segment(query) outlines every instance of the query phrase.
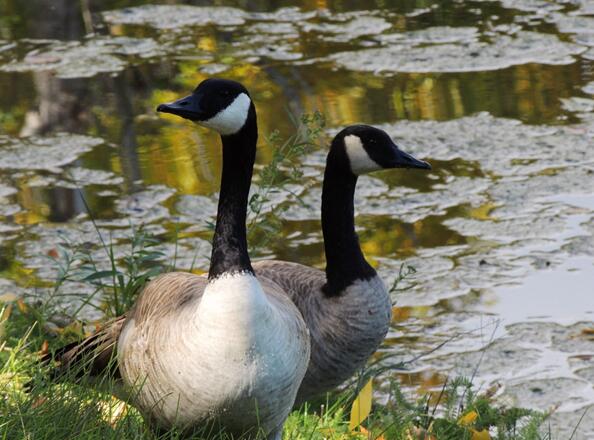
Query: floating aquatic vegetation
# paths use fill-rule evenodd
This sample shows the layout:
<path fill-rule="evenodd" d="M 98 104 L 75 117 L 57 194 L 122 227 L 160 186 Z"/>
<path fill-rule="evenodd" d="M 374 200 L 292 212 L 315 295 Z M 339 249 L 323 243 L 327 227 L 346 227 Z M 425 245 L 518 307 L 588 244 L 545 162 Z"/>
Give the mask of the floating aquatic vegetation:
<path fill-rule="evenodd" d="M 0 70 L 10 72 L 41 71 L 50 71 L 60 78 L 77 78 L 90 77 L 100 73 L 111 73 L 121 71 L 128 65 L 128 61 L 117 55 L 128 56 L 137 56 L 141 58 L 155 57 L 164 53 L 161 46 L 149 38 L 115 37 L 95 37 L 86 41 L 80 42 L 76 41 L 66 42 L 55 41 L 50 44 L 44 43 L 39 47 L 28 52 L 26 56 L 20 61 L 13 61 L 0 67 Z"/>
<path fill-rule="evenodd" d="M 170 216 L 169 209 L 161 204 L 169 199 L 176 191 L 163 185 L 154 185 L 145 189 L 118 200 L 116 203 L 116 211 L 131 220 L 134 219 L 138 222 L 145 224 L 158 220 L 165 219 Z"/>
<path fill-rule="evenodd" d="M 383 18 L 371 16 L 357 16 L 349 21 L 337 24 L 331 23 L 315 23 L 305 22 L 300 27 L 306 32 L 316 32 L 322 34 L 321 37 L 327 41 L 345 42 L 365 36 L 370 36 L 379 34 L 393 26 Z"/>
<path fill-rule="evenodd" d="M 376 37 L 377 40 L 383 43 L 398 43 L 421 44 L 452 43 L 468 43 L 476 41 L 479 36 L 478 29 L 473 27 L 460 27 L 437 26 L 415 31 L 411 31 L 400 33 L 384 34 Z"/>
<path fill-rule="evenodd" d="M 259 34 L 278 34 L 282 35 L 287 38 L 299 38 L 299 31 L 297 27 L 294 23 L 288 22 L 259 22 L 251 25 L 248 29 L 248 33 Z"/>
<path fill-rule="evenodd" d="M 589 47 L 594 47 L 594 33 L 589 33 L 591 34 L 578 34 L 573 37 L 575 42 Z"/>
<path fill-rule="evenodd" d="M 18 238 L 18 234 L 22 231 L 23 227 L 19 225 L 17 225 L 10 223 L 2 223 L 0 220 L 0 244 L 6 241 L 11 240 Z M 1 211 L 0 215 L 2 215 Z M 1 284 L 0 287 L 1 289 Z"/>
<path fill-rule="evenodd" d="M 272 12 L 254 12 L 250 13 L 250 18 L 254 20 L 281 22 L 285 22 L 300 23 L 315 17 L 318 15 L 319 11 L 303 11 L 298 7 L 284 7 Z"/>
<path fill-rule="evenodd" d="M 46 187 L 50 186 L 73 189 L 81 188 L 88 185 L 120 185 L 124 182 L 123 178 L 109 171 L 94 169 L 90 169 L 79 167 L 69 167 L 62 177 L 55 175 L 35 175 L 30 178 L 26 184 L 30 187 Z"/>
<path fill-rule="evenodd" d="M 516 10 L 528 12 L 535 12 L 541 15 L 544 15 L 551 12 L 556 11 L 563 9 L 563 6 L 546 0 L 499 0 L 503 7 Z"/>
<path fill-rule="evenodd" d="M 216 75 L 222 73 L 226 71 L 230 68 L 230 66 L 225 64 L 219 63 L 208 63 L 210 64 L 205 64 L 200 67 L 200 71 L 205 74 L 208 75 Z"/>
<path fill-rule="evenodd" d="M 588 159 L 592 137 L 588 132 L 588 126 L 558 127 L 525 125 L 516 120 L 494 117 L 486 113 L 480 113 L 475 115 L 444 122 L 433 121 L 401 122 L 394 124 L 385 124 L 381 127 L 404 145 L 415 145 L 418 156 L 446 160 L 461 158 L 467 161 L 476 161 L 480 163 L 482 170 L 492 172 L 498 175 L 531 175 L 549 168 L 578 163 Z"/>
<path fill-rule="evenodd" d="M 0 183 L 0 199 L 4 198 L 17 193 L 17 192 L 16 188 Z"/>
<path fill-rule="evenodd" d="M 572 411 L 555 411 L 548 419 L 552 427 L 552 431 L 554 438 L 571 438 L 571 436 L 576 436 L 573 438 L 592 438 L 594 435 L 594 419 L 587 416 L 590 414 L 594 411 L 594 405 L 586 405 L 575 409 Z M 587 415 L 583 417 L 584 413 Z"/>
<path fill-rule="evenodd" d="M 90 169 L 79 167 L 71 167 L 68 171 L 68 178 L 78 187 L 89 185 L 121 185 L 125 180 L 120 176 L 115 175 L 114 172 L 96 169 Z"/>
<path fill-rule="evenodd" d="M 573 56 L 584 52 L 585 48 L 575 44 L 563 42 L 553 35 L 522 31 L 513 36 L 497 35 L 489 42 L 473 42 L 466 44 L 441 44 L 411 47 L 404 44 L 393 44 L 383 47 L 336 53 L 327 57 L 338 65 L 351 70 L 384 73 L 409 72 L 413 73 L 428 72 L 467 72 L 503 69 L 515 65 L 530 63 L 552 64 L 556 65 L 569 64 L 575 61 Z"/>
<path fill-rule="evenodd" d="M 21 170 L 46 170 L 54 172 L 60 172 L 62 167 L 71 163 L 85 153 L 90 151 L 95 147 L 103 143 L 103 140 L 95 137 L 62 133 L 47 137 L 31 137 L 19 139 L 0 137 L 0 151 L 2 155 L 2 161 L 0 161 L 0 169 Z"/>
<path fill-rule="evenodd" d="M 14 204 L 6 203 L 3 200 L 1 204 L 0 202 L 0 216 L 5 217 L 6 217 L 12 216 L 22 211 L 22 209 L 18 204 Z M 6 224 L 5 227 L 9 227 Z"/>
<path fill-rule="evenodd" d="M 8 42 L 6 41 L 0 40 L 0 60 L 2 60 L 9 57 L 9 51 L 16 48 L 17 47 L 16 43 L 12 42 Z"/>
<path fill-rule="evenodd" d="M 586 35 L 589 34 L 594 34 L 594 17 L 589 17 L 561 14 L 553 14 L 549 20 L 557 25 L 558 30 L 563 33 L 569 33 Z"/>
<path fill-rule="evenodd" d="M 574 409 L 576 405 L 581 406 L 589 401 L 588 383 L 583 380 L 571 378 L 556 377 L 558 378 L 536 379 L 526 379 L 517 383 L 511 384 L 506 390 L 505 395 L 514 398 L 514 404 L 523 407 L 537 407 L 541 408 L 550 407 L 559 407 L 559 412 L 564 412 L 570 409 Z M 541 364 L 540 368 L 546 367 Z"/>
<path fill-rule="evenodd" d="M 181 195 L 175 206 L 176 216 L 176 220 L 181 223 L 186 223 L 195 225 L 201 229 L 206 229 L 209 222 L 210 223 L 214 223 L 216 217 L 217 207 L 217 200 L 214 198 L 201 195 Z"/>
<path fill-rule="evenodd" d="M 230 7 L 203 7 L 184 5 L 143 5 L 141 6 L 109 11 L 103 12 L 103 17 L 106 22 L 114 24 L 146 25 L 163 30 L 175 30 L 185 26 L 203 26 L 207 25 L 228 26 L 236 26 L 244 24 L 248 14 L 239 9 Z"/>
<path fill-rule="evenodd" d="M 289 61 L 301 59 L 303 55 L 297 50 L 297 41 L 287 40 L 284 35 L 255 33 L 246 35 L 234 43 L 236 50 L 233 55 L 246 58 L 251 58 L 253 63 L 253 57 L 263 57 L 279 61 Z"/>
<path fill-rule="evenodd" d="M 449 180 L 447 184 L 437 184 L 433 186 L 431 192 L 408 191 L 402 188 L 395 188 L 377 195 L 376 197 L 357 194 L 357 198 L 360 202 L 360 206 L 364 206 L 364 213 L 374 215 L 387 215 L 392 216 L 408 223 L 413 223 L 432 215 L 438 216 L 446 214 L 447 209 L 464 204 L 478 206 L 486 201 L 485 191 L 490 185 L 487 179 L 460 177 L 456 177 Z"/>
<path fill-rule="evenodd" d="M 571 14 L 576 15 L 594 15 L 594 1 L 590 0 L 572 0 L 569 2 L 562 0 L 555 0 L 559 3 L 564 4 L 570 3 L 575 9 L 571 10 Z"/>
<path fill-rule="evenodd" d="M 571 112 L 582 113 L 594 112 L 594 99 L 575 97 L 571 98 L 562 98 L 562 107 L 566 110 Z"/>

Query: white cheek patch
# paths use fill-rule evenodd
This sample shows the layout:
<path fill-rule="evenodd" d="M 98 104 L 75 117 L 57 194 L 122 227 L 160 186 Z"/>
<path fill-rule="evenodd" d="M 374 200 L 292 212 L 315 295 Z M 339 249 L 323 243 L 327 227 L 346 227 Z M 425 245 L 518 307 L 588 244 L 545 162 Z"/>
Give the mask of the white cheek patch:
<path fill-rule="evenodd" d="M 237 133 L 244 125 L 247 119 L 251 102 L 250 98 L 244 93 L 240 93 L 231 104 L 211 118 L 207 120 L 197 122 L 201 125 L 214 130 L 223 135 L 231 135 Z"/>
<path fill-rule="evenodd" d="M 356 175 L 364 174 L 384 168 L 370 158 L 363 146 L 361 139 L 355 135 L 349 135 L 344 138 L 345 149 L 348 156 L 352 172 Z"/>

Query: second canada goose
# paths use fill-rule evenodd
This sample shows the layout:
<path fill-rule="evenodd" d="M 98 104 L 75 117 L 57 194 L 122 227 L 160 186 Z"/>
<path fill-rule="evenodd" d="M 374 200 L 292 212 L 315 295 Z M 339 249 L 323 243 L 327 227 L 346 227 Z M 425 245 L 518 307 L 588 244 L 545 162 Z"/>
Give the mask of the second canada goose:
<path fill-rule="evenodd" d="M 386 287 L 376 272 L 366 261 L 360 248 L 354 225 L 354 194 L 358 176 L 381 169 L 400 168 L 412 168 L 431 169 L 430 165 L 400 150 L 384 131 L 367 125 L 352 125 L 337 134 L 333 140 L 327 157 L 322 196 L 322 224 L 326 261 L 325 271 L 295 263 L 271 260 L 255 262 L 253 266 L 257 275 L 272 279 L 282 286 L 303 314 L 311 336 L 311 358 L 306 375 L 297 395 L 297 404 L 335 388 L 364 366 L 369 357 L 376 351 L 388 331 L 391 318 L 391 301 Z"/>
<path fill-rule="evenodd" d="M 301 314 L 279 285 L 263 276 L 256 278 L 247 250 L 246 231 L 246 212 L 257 142 L 257 126 L 255 109 L 247 90 L 237 82 L 210 78 L 202 82 L 190 96 L 158 107 L 158 111 L 175 114 L 217 131 L 222 139 L 223 161 L 220 196 L 208 277 L 178 272 L 163 274 L 147 284 L 130 312 L 87 340 L 61 350 L 57 357 L 64 370 L 87 357 L 92 375 L 103 372 L 114 352 L 116 356 L 115 370 L 132 397 L 132 402 L 152 424 L 161 429 L 179 426 L 189 431 L 211 421 L 221 425 L 230 436 L 252 435 L 261 429 L 269 439 L 280 440 L 284 422 L 291 409 L 309 361 L 309 335 Z"/>

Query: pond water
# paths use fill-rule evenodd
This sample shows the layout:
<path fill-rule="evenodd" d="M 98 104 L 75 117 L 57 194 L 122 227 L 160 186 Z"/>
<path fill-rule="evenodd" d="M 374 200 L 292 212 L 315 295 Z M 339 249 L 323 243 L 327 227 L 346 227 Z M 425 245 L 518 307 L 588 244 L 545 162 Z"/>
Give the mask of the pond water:
<path fill-rule="evenodd" d="M 388 131 L 402 148 L 434 164 L 431 173 L 388 171 L 359 179 L 356 210 L 362 248 L 389 286 L 404 261 L 418 271 L 400 284 L 392 329 L 383 349 L 406 361 L 431 350 L 399 376 L 405 385 L 422 392 L 439 386 L 448 374 L 471 374 L 483 389 L 496 380 L 501 383 L 500 398 L 514 404 L 542 409 L 557 408 L 551 419 L 552 432 L 567 439 L 585 410 L 592 409 L 579 426 L 577 438 L 594 438 L 594 140 L 594 4 L 593 0 L 441 1 L 419 0 L 366 2 L 322 0 L 290 2 L 270 0 L 171 1 L 149 5 L 142 1 L 0 0 L 0 299 L 23 295 L 46 295 L 57 270 L 48 257 L 62 239 L 95 245 L 99 240 L 78 192 L 79 187 L 101 229 L 115 244 L 116 253 L 122 252 L 130 238 L 130 224 L 143 224 L 162 239 L 161 249 L 170 257 L 177 253 L 177 267 L 205 270 L 208 266 L 210 228 L 215 215 L 221 156 L 217 137 L 182 120 L 154 113 L 157 104 L 187 94 L 200 80 L 214 75 L 237 79 L 247 86 L 256 101 L 261 134 L 292 135 L 294 127 L 289 113 L 323 111 L 331 133 L 348 123 L 372 123 Z M 272 256 L 324 267 L 318 207 L 325 149 L 320 149 L 303 158 L 304 183 L 278 195 L 279 202 L 293 190 L 307 203 L 286 209 L 280 234 L 252 255 L 256 258 Z M 272 151 L 262 136 L 257 163 L 267 164 Z M 84 286 L 72 284 L 65 291 L 84 293 Z M 88 319 L 100 318 L 93 309 L 87 310 Z"/>

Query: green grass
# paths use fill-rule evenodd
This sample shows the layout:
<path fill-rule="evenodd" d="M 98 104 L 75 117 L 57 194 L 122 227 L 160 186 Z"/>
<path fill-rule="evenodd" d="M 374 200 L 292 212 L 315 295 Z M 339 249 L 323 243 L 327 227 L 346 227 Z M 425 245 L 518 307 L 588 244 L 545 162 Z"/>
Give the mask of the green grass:
<path fill-rule="evenodd" d="M 47 374 L 52 366 L 39 364 L 40 353 L 54 350 L 67 343 L 80 339 L 91 331 L 88 324 L 77 318 L 82 307 L 98 307 L 106 319 L 119 315 L 131 306 L 145 283 L 158 274 L 175 269 L 175 261 L 163 262 L 163 254 L 155 250 L 162 240 L 132 227 L 126 256 L 116 261 L 111 241 L 99 235 L 108 263 L 103 265 L 93 259 L 93 253 L 85 246 L 65 241 L 57 249 L 53 258 L 58 273 L 55 283 L 43 300 L 19 301 L 0 306 L 0 440 L 29 439 L 178 439 L 183 434 L 175 430 L 157 435 L 151 432 L 138 412 L 130 405 L 112 396 L 118 385 L 108 376 L 92 386 L 74 384 L 67 379 L 55 384 Z M 448 380 L 442 389 L 417 398 L 405 394 L 397 381 L 392 379 L 394 366 L 387 365 L 387 359 L 371 366 L 343 390 L 293 412 L 285 425 L 284 438 L 294 440 L 352 439 L 395 439 L 482 440 L 475 434 L 489 428 L 492 437 L 501 440 L 538 440 L 551 438 L 538 430 L 546 415 L 524 409 L 500 407 L 488 394 L 480 395 L 474 392 L 471 381 L 463 378 Z M 296 135 L 283 143 L 275 134 L 270 139 L 274 153 L 272 162 L 259 173 L 259 186 L 250 201 L 250 244 L 253 250 L 266 245 L 266 239 L 280 228 L 280 215 L 287 205 L 266 208 L 273 193 L 300 179 L 298 160 L 320 136 L 324 121 L 320 114 L 302 117 Z M 351 430 L 349 426 L 352 402 L 358 394 L 359 387 L 378 374 L 383 378 L 376 381 L 383 393 L 375 393 L 377 400 L 361 426 Z M 79 307 L 69 311 L 66 319 L 56 324 L 55 316 L 65 316 L 61 300 L 63 285 L 71 280 L 92 286 L 91 293 L 78 298 Z M 229 439 L 216 427 L 202 427 L 194 438 Z M 390 291 L 402 290 L 398 284 L 415 269 L 403 265 Z M 295 195 L 291 203 L 300 203 Z"/>
<path fill-rule="evenodd" d="M 0 439 L 124 439 L 147 438 L 173 439 L 180 438 L 181 434 L 175 430 L 157 436 L 150 431 L 134 408 L 109 395 L 115 384 L 107 377 L 100 387 L 95 387 L 65 383 L 56 384 L 47 379 L 48 366 L 40 366 L 38 351 L 50 335 L 34 331 L 37 324 L 28 327 L 35 315 L 30 307 L 13 307 L 11 313 L 6 306 L 2 313 L 2 342 L 0 346 Z M 544 414 L 522 409 L 497 407 L 489 395 L 476 395 L 469 380 L 458 378 L 447 382 L 443 389 L 415 400 L 405 396 L 397 382 L 389 382 L 385 404 L 375 404 L 369 416 L 362 424 L 369 434 L 349 430 L 349 417 L 352 400 L 357 390 L 352 386 L 328 398 L 323 404 L 306 405 L 291 414 L 285 426 L 284 439 L 304 440 L 382 438 L 386 439 L 400 439 L 423 438 L 410 433 L 431 432 L 436 439 L 473 439 L 473 432 L 491 428 L 492 438 L 502 439 L 545 439 L 549 437 L 539 433 L 539 427 L 544 419 Z M 195 438 L 227 439 L 226 435 L 215 429 L 205 427 Z M 62 335 L 51 338 L 51 346 L 57 346 L 74 338 L 74 334 Z M 465 426 L 460 420 L 467 414 L 476 414 L 475 420 Z M 26 386 L 32 379 L 34 384 L 30 390 Z"/>

